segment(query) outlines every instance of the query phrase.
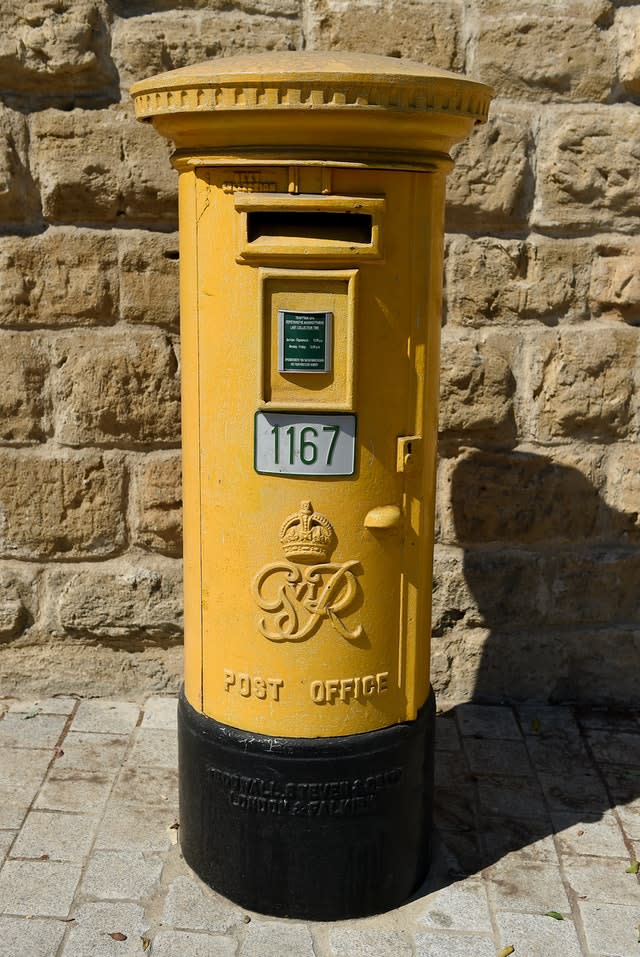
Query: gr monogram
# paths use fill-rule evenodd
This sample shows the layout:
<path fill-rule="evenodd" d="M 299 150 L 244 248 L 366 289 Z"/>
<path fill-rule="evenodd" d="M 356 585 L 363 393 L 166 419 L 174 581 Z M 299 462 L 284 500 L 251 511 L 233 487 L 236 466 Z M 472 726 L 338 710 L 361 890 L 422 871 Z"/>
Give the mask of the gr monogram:
<path fill-rule="evenodd" d="M 258 622 L 259 631 L 270 641 L 300 641 L 309 637 L 323 619 L 327 619 L 338 634 L 348 640 L 357 640 L 362 634 L 361 624 L 350 630 L 339 614 L 347 611 L 357 593 L 358 587 L 354 572 L 359 563 L 355 560 L 339 563 L 327 561 L 335 543 L 335 535 L 332 525 L 324 515 L 314 511 L 310 501 L 303 501 L 298 512 L 288 517 L 280 529 L 280 541 L 287 559 L 267 564 L 255 577 L 252 587 L 253 596 L 259 608 L 266 613 Z"/>

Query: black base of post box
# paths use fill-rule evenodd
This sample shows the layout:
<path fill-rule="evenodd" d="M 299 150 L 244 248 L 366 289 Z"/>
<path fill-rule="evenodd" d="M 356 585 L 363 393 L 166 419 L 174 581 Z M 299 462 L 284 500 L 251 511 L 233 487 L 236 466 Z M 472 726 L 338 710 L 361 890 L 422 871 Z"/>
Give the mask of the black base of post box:
<path fill-rule="evenodd" d="M 430 864 L 435 703 L 432 692 L 416 720 L 376 731 L 342 737 L 302 739 L 266 736 L 226 726 L 194 710 L 181 694 L 178 715 L 180 784 L 180 842 L 185 861 L 205 883 L 243 907 L 270 915 L 313 920 L 335 920 L 372 915 L 400 906 L 424 878 Z"/>

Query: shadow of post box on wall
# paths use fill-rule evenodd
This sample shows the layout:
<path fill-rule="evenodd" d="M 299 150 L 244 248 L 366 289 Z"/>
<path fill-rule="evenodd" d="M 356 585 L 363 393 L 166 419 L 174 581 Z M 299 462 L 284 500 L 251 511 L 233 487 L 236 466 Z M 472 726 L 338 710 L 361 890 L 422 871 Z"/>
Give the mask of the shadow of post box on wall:
<path fill-rule="evenodd" d="M 332 920 L 377 912 L 401 904 L 425 875 L 429 861 L 434 703 L 428 681 L 444 194 L 450 147 L 486 118 L 491 92 L 486 86 L 409 61 L 355 54 L 279 53 L 217 60 L 143 80 L 131 89 L 137 115 L 175 143 L 174 166 L 179 170 L 185 538 L 185 685 L 179 708 L 181 843 L 186 862 L 211 886 L 246 907 L 275 915 Z"/>

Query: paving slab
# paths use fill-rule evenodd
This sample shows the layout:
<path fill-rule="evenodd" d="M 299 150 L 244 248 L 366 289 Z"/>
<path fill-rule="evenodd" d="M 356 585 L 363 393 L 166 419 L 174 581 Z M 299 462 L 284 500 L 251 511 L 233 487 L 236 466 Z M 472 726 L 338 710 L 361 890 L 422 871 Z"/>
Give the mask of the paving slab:
<path fill-rule="evenodd" d="M 0 828 L 20 828 L 31 805 L 36 798 L 53 757 L 53 752 L 48 749 L 32 749 L 26 758 L 24 749 L 17 747 L 0 747 Z"/>
<path fill-rule="evenodd" d="M 140 727 L 133 735 L 133 745 L 127 761 L 129 766 L 138 766 L 173 769 L 177 763 L 177 739 L 174 731 L 154 728 Z"/>
<path fill-rule="evenodd" d="M 178 775 L 176 767 L 168 768 L 157 768 L 139 767 L 128 763 L 119 773 L 109 797 L 112 804 L 118 804 L 141 805 L 147 807 L 170 807 L 177 812 L 178 800 Z"/>
<path fill-rule="evenodd" d="M 70 924 L 61 957 L 128 957 L 143 954 L 143 938 L 150 925 L 141 906 L 133 904 L 89 903 L 83 905 L 74 911 L 74 922 Z"/>
<path fill-rule="evenodd" d="M 455 789 L 441 787 L 437 789 L 434 801 L 434 815 L 438 826 L 443 829 L 473 829 L 475 822 L 475 815 L 473 785 L 469 788 Z"/>
<path fill-rule="evenodd" d="M 579 731 L 577 721 L 573 711 L 570 707 L 531 703 L 527 702 L 515 705 L 522 731 L 525 736 L 564 734 L 572 733 L 577 735 Z"/>
<path fill-rule="evenodd" d="M 502 912 L 497 917 L 500 936 L 500 946 L 505 947 L 509 945 L 514 946 L 514 957 L 579 957 L 584 957 L 576 929 L 572 921 L 567 919 L 561 921 L 547 916 L 522 913 Z"/>
<path fill-rule="evenodd" d="M 461 747 L 460 735 L 457 726 L 455 712 L 446 712 L 438 716 L 436 724 L 435 747 L 437 751 L 459 751 Z"/>
<path fill-rule="evenodd" d="M 637 905 L 610 903 L 596 903 L 589 901 L 579 901 L 578 904 L 589 950 L 600 957 L 630 957 L 640 952 L 638 923 L 640 919 L 639 909 Z"/>
<path fill-rule="evenodd" d="M 97 824 L 97 818 L 89 815 L 35 810 L 28 814 L 12 849 L 11 857 L 32 858 L 46 858 L 57 861 L 83 861 L 91 848 Z"/>
<path fill-rule="evenodd" d="M 594 820 L 585 815 L 583 820 L 575 821 L 575 815 L 561 813 L 552 815 L 555 827 L 557 828 L 556 841 L 561 854 L 565 856 L 576 856 L 587 855 L 599 857 L 624 858 L 628 851 L 618 820 L 611 810 Z"/>
<path fill-rule="evenodd" d="M 0 871 L 0 914 L 67 918 L 81 874 L 81 867 L 75 863 L 39 861 L 6 860 Z"/>
<path fill-rule="evenodd" d="M 160 729 L 174 731 L 177 726 L 177 699 L 173 696 L 152 696 L 145 701 L 143 718 L 141 724 L 142 728 Z"/>
<path fill-rule="evenodd" d="M 495 957 L 496 952 L 495 945 L 490 938 L 477 935 L 429 934 L 422 932 L 416 935 L 416 957 L 472 957 Z"/>
<path fill-rule="evenodd" d="M 58 950 L 66 929 L 65 924 L 58 920 L 33 918 L 34 917 L 0 917 L 0 953 L 9 957 L 56 957 Z"/>
<path fill-rule="evenodd" d="M 43 714 L 64 715 L 70 715 L 78 704 L 78 698 L 67 696 L 55 696 L 42 698 L 13 701 L 8 708 L 9 713 L 28 714 L 35 712 Z"/>
<path fill-rule="evenodd" d="M 140 717 L 140 710 L 138 706 L 129 702 L 110 699 L 93 699 L 81 702 L 73 721 L 73 729 L 78 732 L 92 732 L 106 734 L 129 734 L 136 726 Z"/>
<path fill-rule="evenodd" d="M 628 838 L 633 841 L 640 841 L 640 802 L 636 802 L 632 805 L 622 806 L 618 808 L 618 815 L 621 821 L 623 829 Z"/>
<path fill-rule="evenodd" d="M 640 807 L 640 769 L 625 766 L 601 765 L 599 769 L 613 804 L 626 806 L 633 805 Z"/>
<path fill-rule="evenodd" d="M 608 731 L 627 731 L 638 732 L 640 728 L 637 713 L 630 712 L 626 713 L 614 712 L 604 708 L 600 709 L 594 708 L 587 711 L 579 709 L 577 713 L 577 721 L 583 729 L 596 729 Z"/>
<path fill-rule="evenodd" d="M 17 829 L 21 827 L 32 803 L 37 795 L 37 787 L 25 788 L 21 792 L 0 787 L 0 829 Z"/>
<path fill-rule="evenodd" d="M 122 900 L 145 900 L 160 887 L 160 879 L 164 862 L 160 855 L 145 855 L 140 851 L 102 851 L 98 850 L 90 857 L 80 888 L 81 892 L 87 897 L 105 901 Z"/>
<path fill-rule="evenodd" d="M 545 798 L 552 812 L 557 811 L 574 812 L 578 814 L 583 814 L 588 811 L 597 813 L 609 808 L 609 799 L 600 776 L 594 773 L 587 773 L 566 775 L 565 773 L 551 773 L 546 771 L 538 773 L 538 779 L 543 790 Z"/>
<path fill-rule="evenodd" d="M 65 736 L 60 754 L 55 760 L 55 769 L 60 771 L 72 769 L 83 771 L 95 771 L 103 773 L 119 770 L 129 744 L 127 736 L 123 735 L 115 735 L 99 734 L 91 732 L 76 732 L 72 727 L 70 732 Z"/>
<path fill-rule="evenodd" d="M 405 912 L 413 917 L 421 927 L 449 930 L 458 930 L 477 931 L 491 933 L 492 927 L 486 885 L 482 879 L 470 879 L 454 883 L 405 908 Z"/>
<path fill-rule="evenodd" d="M 521 741 L 505 740 L 491 740 L 471 738 L 464 738 L 464 749 L 471 772 L 478 774 L 491 774 L 532 777 L 532 769 L 527 750 Z"/>
<path fill-rule="evenodd" d="M 622 765 L 629 767 L 640 768 L 640 732 L 632 733 L 617 730 L 613 731 L 595 730 L 589 730 L 586 735 L 595 758 L 601 764 L 609 764 Z"/>
<path fill-rule="evenodd" d="M 63 763 L 57 763 L 51 771 L 38 794 L 34 804 L 34 809 L 81 812 L 88 811 L 98 813 L 104 807 L 111 791 L 115 775 L 115 770 L 105 773 L 97 771 L 82 771 L 73 769 L 65 770 Z"/>
<path fill-rule="evenodd" d="M 480 809 L 483 815 L 494 816 L 502 816 L 518 820 L 535 819 L 545 821 L 550 821 L 547 805 L 539 781 L 534 777 L 518 777 L 494 775 L 487 775 L 478 779 L 477 783 Z"/>
<path fill-rule="evenodd" d="M 333 927 L 329 934 L 329 944 L 331 957 L 412 957 L 412 939 L 408 932 L 395 925 L 392 920 L 379 919 L 345 922 Z"/>
<path fill-rule="evenodd" d="M 54 756 L 50 749 L 32 749 L 27 757 L 23 749 L 14 747 L 0 747 L 0 787 L 17 791 L 32 786 L 39 787 Z"/>
<path fill-rule="evenodd" d="M 0 748 L 22 748 L 53 749 L 64 730 L 68 718 L 64 715 L 51 715 L 40 713 L 36 713 L 32 715 L 17 712 L 6 714 L 0 722 Z"/>
<path fill-rule="evenodd" d="M 603 903 L 634 904 L 640 909 L 640 886 L 637 875 L 627 872 L 630 858 L 616 859 L 588 858 L 575 858 L 564 865 L 564 874 L 579 899 Z"/>
<path fill-rule="evenodd" d="M 108 805 L 104 816 L 99 826 L 94 847 L 99 850 L 114 850 L 152 852 L 166 851 L 172 844 L 171 826 L 175 821 L 175 815 L 168 809 L 138 805 L 134 806 L 117 804 Z"/>
<path fill-rule="evenodd" d="M 239 949 L 238 957 L 281 957 L 286 954 L 296 955 L 296 957 L 315 957 L 312 934 L 308 926 L 303 923 L 276 921 L 267 921 L 254 918 L 246 927 L 245 933 Z"/>
<path fill-rule="evenodd" d="M 154 938 L 153 943 L 153 957 L 236 957 L 237 945 L 234 940 L 221 936 L 193 932 L 160 930 Z M 280 953 L 277 957 L 285 957 Z"/>
<path fill-rule="evenodd" d="M 486 849 L 486 865 L 513 856 L 517 858 L 518 865 L 522 867 L 532 862 L 558 864 L 558 852 L 547 820 L 534 818 L 519 820 L 512 818 L 483 816 L 479 823 L 483 844 Z"/>
<path fill-rule="evenodd" d="M 18 830 L 0 830 L 0 867 L 3 860 L 6 856 L 18 833 Z"/>
<path fill-rule="evenodd" d="M 559 867 L 541 863 L 530 863 L 524 868 L 513 855 L 484 871 L 489 883 L 497 911 L 524 911 L 538 914 L 553 911 L 570 914 L 571 908 L 565 889 Z"/>
<path fill-rule="evenodd" d="M 467 830 L 439 830 L 440 837 L 449 855 L 450 865 L 448 871 L 449 878 L 454 880 L 460 877 L 476 874 L 485 866 L 486 861 L 479 835 L 472 829 Z"/>
<path fill-rule="evenodd" d="M 455 711 L 461 734 L 467 736 L 475 736 L 492 739 L 508 739 L 521 740 L 521 732 L 513 712 L 511 708 L 487 705 L 464 704 L 457 707 Z"/>
<path fill-rule="evenodd" d="M 577 734 L 560 734 L 543 734 L 535 736 L 531 736 L 526 739 L 528 752 L 532 763 L 539 771 L 565 775 L 590 775 L 594 770 L 592 759 L 585 743 Z"/>
<path fill-rule="evenodd" d="M 205 930 L 211 932 L 222 933 L 245 922 L 246 912 L 212 891 L 200 882 L 196 877 L 188 875 L 180 875 L 173 880 L 168 889 L 163 916 L 163 922 L 179 929 L 192 930 Z"/>
<path fill-rule="evenodd" d="M 26 758 L 22 748 L 0 747 L 0 787 L 16 790 L 31 786 L 40 787 L 49 766 L 54 756 L 49 748 L 35 749 L 31 750 Z"/>

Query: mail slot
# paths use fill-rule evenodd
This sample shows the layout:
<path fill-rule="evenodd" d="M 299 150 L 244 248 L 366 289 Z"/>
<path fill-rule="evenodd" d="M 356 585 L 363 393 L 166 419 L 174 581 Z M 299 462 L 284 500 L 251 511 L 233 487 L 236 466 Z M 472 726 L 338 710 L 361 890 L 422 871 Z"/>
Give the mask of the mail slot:
<path fill-rule="evenodd" d="M 478 83 L 407 61 L 354 54 L 276 54 L 216 60 L 144 80 L 132 89 L 136 113 L 175 143 L 174 166 L 179 170 L 185 540 L 185 685 L 179 708 L 181 845 L 186 860 L 209 885 L 246 907 L 276 915 L 332 920 L 374 913 L 400 904 L 426 875 L 430 851 L 434 700 L 428 683 L 444 196 L 450 147 L 486 118 L 491 90 Z"/>
<path fill-rule="evenodd" d="M 383 197 L 360 197 L 297 195 L 261 195 L 241 194 L 236 196 L 234 206 L 240 214 L 236 227 L 239 235 L 238 261 L 307 261 L 311 258 L 335 261 L 382 257 L 383 218 L 385 205 Z"/>

